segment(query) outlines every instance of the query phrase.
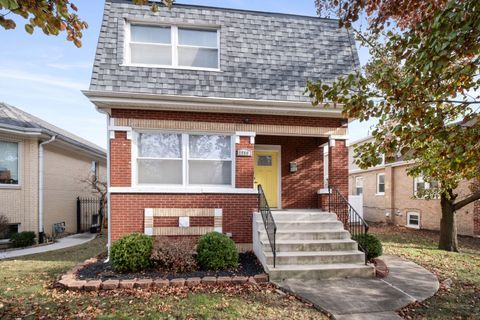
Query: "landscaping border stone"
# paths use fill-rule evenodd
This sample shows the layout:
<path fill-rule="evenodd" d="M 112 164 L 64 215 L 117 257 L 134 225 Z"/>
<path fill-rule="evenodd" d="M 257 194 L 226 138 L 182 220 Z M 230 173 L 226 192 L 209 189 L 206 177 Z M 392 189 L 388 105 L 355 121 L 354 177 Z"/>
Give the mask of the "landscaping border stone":
<path fill-rule="evenodd" d="M 195 277 L 186 279 L 184 278 L 167 279 L 159 278 L 154 279 L 150 278 L 140 278 L 125 280 L 112 279 L 102 280 L 93 279 L 89 280 L 78 280 L 77 273 L 84 268 L 92 264 L 97 263 L 97 258 L 90 258 L 78 264 L 57 279 L 56 286 L 70 290 L 83 290 L 87 291 L 110 290 L 139 288 L 142 289 L 174 287 L 181 287 L 192 288 L 199 285 L 205 285 L 218 286 L 234 284 L 235 285 L 255 285 L 269 282 L 268 274 L 264 273 L 248 277 L 242 276 L 215 276 Z"/>
<path fill-rule="evenodd" d="M 373 260 L 375 267 L 375 274 L 377 278 L 384 278 L 389 274 L 389 270 L 387 266 L 383 260 L 378 258 L 376 258 Z"/>

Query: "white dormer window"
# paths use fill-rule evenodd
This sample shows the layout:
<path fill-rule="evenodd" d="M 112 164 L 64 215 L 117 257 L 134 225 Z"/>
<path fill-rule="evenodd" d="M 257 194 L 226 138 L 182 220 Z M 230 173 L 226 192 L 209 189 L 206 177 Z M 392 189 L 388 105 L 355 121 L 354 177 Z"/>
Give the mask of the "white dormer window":
<path fill-rule="evenodd" d="M 128 64 L 138 66 L 161 67 L 167 67 L 193 69 L 219 70 L 219 43 L 218 30 L 214 29 L 203 29 L 191 27 L 187 28 L 174 26 L 160 26 L 136 24 L 129 24 L 129 33 L 127 34 L 128 44 L 126 58 Z"/>

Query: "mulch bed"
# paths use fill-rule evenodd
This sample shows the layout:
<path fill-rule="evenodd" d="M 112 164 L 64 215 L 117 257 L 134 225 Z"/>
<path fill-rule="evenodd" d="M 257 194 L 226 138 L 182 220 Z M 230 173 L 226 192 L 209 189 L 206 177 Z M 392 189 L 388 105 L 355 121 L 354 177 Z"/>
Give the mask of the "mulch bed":
<path fill-rule="evenodd" d="M 152 278 L 167 279 L 169 280 L 177 278 L 192 278 L 197 277 L 201 278 L 206 277 L 219 277 L 226 276 L 230 277 L 235 276 L 253 276 L 264 273 L 264 269 L 253 252 L 239 253 L 239 264 L 238 268 L 233 270 L 213 271 L 200 270 L 186 273 L 172 273 L 164 272 L 152 269 L 134 273 L 118 273 L 114 272 L 110 262 L 106 263 L 105 264 L 104 259 L 99 259 L 96 263 L 90 264 L 78 271 L 77 276 L 78 280 L 110 280 L 127 280 L 141 278 Z"/>

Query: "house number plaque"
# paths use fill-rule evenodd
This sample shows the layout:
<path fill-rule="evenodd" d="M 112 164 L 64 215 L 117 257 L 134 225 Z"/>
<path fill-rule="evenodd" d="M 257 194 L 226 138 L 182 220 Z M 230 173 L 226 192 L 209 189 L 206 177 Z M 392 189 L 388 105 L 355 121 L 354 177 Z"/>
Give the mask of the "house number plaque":
<path fill-rule="evenodd" d="M 251 157 L 252 155 L 252 151 L 248 149 L 241 149 L 237 150 L 237 156 L 242 157 Z"/>

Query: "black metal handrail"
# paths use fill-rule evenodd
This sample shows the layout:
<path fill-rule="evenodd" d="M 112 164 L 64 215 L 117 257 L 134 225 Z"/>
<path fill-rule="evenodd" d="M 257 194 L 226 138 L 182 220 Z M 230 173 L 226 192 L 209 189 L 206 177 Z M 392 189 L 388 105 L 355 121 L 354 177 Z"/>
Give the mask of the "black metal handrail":
<path fill-rule="evenodd" d="M 264 193 L 262 186 L 258 185 L 259 206 L 259 210 L 264 224 L 267 235 L 269 241 L 273 256 L 273 266 L 275 269 L 276 263 L 276 235 L 277 227 L 275 222 L 271 211 Z"/>
<path fill-rule="evenodd" d="M 329 212 L 332 212 L 338 215 L 339 220 L 344 224 L 345 229 L 349 231 L 352 239 L 356 240 L 361 251 L 365 253 L 365 265 L 368 261 L 367 260 L 368 248 L 360 243 L 359 238 L 364 237 L 368 232 L 369 227 L 366 222 L 350 204 L 347 199 L 343 196 L 337 188 L 333 186 L 329 186 L 328 207 Z"/>

